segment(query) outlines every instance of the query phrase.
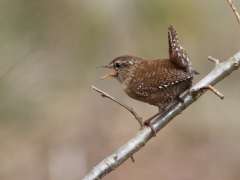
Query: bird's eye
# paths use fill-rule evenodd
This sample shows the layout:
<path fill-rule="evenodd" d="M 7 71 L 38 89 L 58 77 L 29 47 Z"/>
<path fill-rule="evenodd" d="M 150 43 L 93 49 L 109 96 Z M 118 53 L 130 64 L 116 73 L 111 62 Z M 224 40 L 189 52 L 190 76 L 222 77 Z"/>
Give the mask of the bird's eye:
<path fill-rule="evenodd" d="M 116 68 L 120 68 L 121 66 L 122 65 L 118 62 L 116 62 L 115 65 Z"/>

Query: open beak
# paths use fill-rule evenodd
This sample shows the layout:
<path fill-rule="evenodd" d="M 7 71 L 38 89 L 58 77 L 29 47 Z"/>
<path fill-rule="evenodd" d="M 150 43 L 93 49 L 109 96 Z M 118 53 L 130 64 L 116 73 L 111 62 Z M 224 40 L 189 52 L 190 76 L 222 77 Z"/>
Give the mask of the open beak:
<path fill-rule="evenodd" d="M 106 79 L 104 78 L 115 76 L 116 75 L 116 71 L 115 69 L 113 73 L 110 73 L 100 78 L 99 80 Z M 114 69 L 112 67 L 106 66 L 100 66 L 96 68 L 107 68 Z"/>
<path fill-rule="evenodd" d="M 101 80 L 108 77 L 111 77 L 115 74 L 112 73 L 110 73 L 100 78 L 99 80 Z"/>

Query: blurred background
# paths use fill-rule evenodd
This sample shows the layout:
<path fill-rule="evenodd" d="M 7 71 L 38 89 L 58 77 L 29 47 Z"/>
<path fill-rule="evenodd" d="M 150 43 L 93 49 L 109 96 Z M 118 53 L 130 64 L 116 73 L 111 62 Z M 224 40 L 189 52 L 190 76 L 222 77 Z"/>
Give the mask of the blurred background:
<path fill-rule="evenodd" d="M 114 152 L 136 134 L 140 126 L 130 113 L 112 101 L 103 98 L 91 88 L 92 84 L 132 107 L 144 120 L 157 112 L 157 108 L 130 98 L 124 93 L 121 85 L 116 80 L 111 78 L 101 81 L 97 80 L 110 71 L 106 69 L 94 69 L 98 66 L 106 65 L 115 57 L 126 54 L 138 55 L 149 59 L 168 58 L 167 25 L 173 23 L 178 32 L 180 43 L 184 46 L 191 57 L 194 69 L 201 73 L 194 79 L 194 84 L 208 74 L 215 65 L 206 58 L 210 55 L 224 61 L 240 50 L 240 29 L 235 17 L 227 1 L 189 0 L 182 1 L 172 0 L 167 1 L 155 0 L 144 1 L 140 0 L 42 0 L 38 1 L 24 0 L 1 0 L 0 13 L 0 100 L 0 180 L 74 180 L 81 179 L 104 158 Z M 179 179 L 205 179 L 210 180 L 240 179 L 240 104 L 239 81 L 240 71 L 236 71 L 215 87 L 226 96 L 223 101 L 212 93 L 208 92 L 168 125 L 142 149 L 134 155 L 135 163 L 128 160 L 115 171 L 106 176 L 105 180 L 139 179 L 137 180 L 154 179 L 174 180 Z M 240 1 L 235 1 L 236 6 L 240 12 Z"/>

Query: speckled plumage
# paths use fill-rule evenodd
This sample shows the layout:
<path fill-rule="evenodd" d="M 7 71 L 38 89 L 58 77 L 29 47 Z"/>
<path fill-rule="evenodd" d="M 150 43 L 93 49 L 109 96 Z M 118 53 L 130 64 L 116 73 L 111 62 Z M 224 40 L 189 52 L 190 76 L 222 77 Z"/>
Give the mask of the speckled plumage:
<path fill-rule="evenodd" d="M 178 99 L 180 94 L 191 87 L 193 78 L 197 72 L 192 70 L 191 63 L 190 59 L 187 53 L 182 46 L 178 44 L 178 40 L 177 33 L 174 29 L 174 27 L 170 24 L 168 28 L 169 50 L 169 54 L 170 58 L 166 59 L 148 60 L 140 57 L 128 55 L 121 56 L 116 58 L 111 62 L 106 67 L 114 69 L 114 73 L 111 73 L 103 77 L 103 78 L 111 76 L 117 79 L 123 86 L 124 90 L 128 96 L 134 99 L 154 105 L 159 107 L 159 113 L 164 112 L 167 106 L 171 104 L 174 100 Z"/>

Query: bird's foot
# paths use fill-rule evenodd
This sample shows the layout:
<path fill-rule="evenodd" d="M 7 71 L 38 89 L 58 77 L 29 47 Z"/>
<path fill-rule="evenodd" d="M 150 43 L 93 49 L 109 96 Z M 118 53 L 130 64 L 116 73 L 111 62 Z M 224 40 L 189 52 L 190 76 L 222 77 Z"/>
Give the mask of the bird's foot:
<path fill-rule="evenodd" d="M 156 131 L 150 121 L 145 121 L 144 124 L 150 127 L 154 135 L 152 136 L 156 137 Z"/>
<path fill-rule="evenodd" d="M 144 121 L 144 124 L 150 127 L 154 135 L 154 137 L 156 137 L 156 133 L 157 133 L 152 124 L 151 123 L 152 118 L 153 119 L 160 114 L 162 113 L 158 113 L 148 119 Z"/>
<path fill-rule="evenodd" d="M 179 96 L 177 96 L 176 100 L 181 102 L 183 105 L 185 110 L 185 103 L 184 99 L 183 99 Z"/>

